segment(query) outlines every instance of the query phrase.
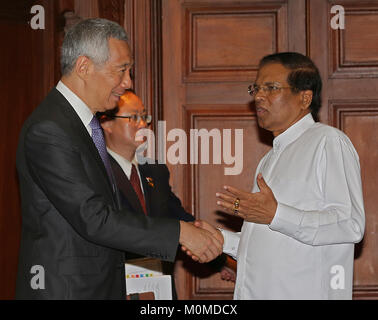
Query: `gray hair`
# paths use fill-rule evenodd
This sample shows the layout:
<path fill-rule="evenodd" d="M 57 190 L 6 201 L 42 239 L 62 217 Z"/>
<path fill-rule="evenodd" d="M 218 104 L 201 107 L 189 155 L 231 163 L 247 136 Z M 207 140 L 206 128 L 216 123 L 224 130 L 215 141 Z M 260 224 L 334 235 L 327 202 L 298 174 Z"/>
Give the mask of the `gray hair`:
<path fill-rule="evenodd" d="M 61 67 L 62 75 L 67 75 L 72 71 L 77 60 L 81 56 L 86 56 L 92 60 L 97 65 L 101 65 L 109 59 L 109 51 L 108 42 L 109 38 L 119 39 L 128 42 L 128 37 L 124 29 L 119 24 L 105 19 L 96 18 L 94 19 L 87 19 L 78 23 L 68 30 L 64 38 L 61 53 Z"/>

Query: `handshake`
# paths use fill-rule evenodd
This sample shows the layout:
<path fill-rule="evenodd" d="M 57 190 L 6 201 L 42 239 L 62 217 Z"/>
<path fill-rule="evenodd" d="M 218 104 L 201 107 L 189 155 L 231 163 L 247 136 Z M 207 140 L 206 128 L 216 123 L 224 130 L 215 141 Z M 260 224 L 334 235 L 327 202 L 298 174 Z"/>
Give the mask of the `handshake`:
<path fill-rule="evenodd" d="M 214 259 L 218 256 L 223 253 L 223 243 L 224 241 L 222 233 L 207 222 L 200 220 L 198 220 L 193 223 L 183 222 L 185 221 L 180 221 L 180 237 L 179 241 L 182 246 L 182 250 L 194 260 L 203 263 L 208 262 Z"/>

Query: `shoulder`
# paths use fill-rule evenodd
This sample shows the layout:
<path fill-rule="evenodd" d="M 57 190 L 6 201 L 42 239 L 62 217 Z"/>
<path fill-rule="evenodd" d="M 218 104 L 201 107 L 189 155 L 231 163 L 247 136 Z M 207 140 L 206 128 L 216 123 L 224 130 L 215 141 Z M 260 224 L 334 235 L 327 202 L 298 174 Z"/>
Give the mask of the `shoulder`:
<path fill-rule="evenodd" d="M 161 177 L 162 176 L 169 176 L 169 172 L 168 167 L 164 164 L 160 164 L 156 161 L 155 161 L 151 163 L 140 164 L 139 166 L 139 170 L 143 172 L 146 175 L 157 176 Z"/>
<path fill-rule="evenodd" d="M 334 127 L 320 123 L 316 123 L 304 133 L 303 136 L 304 141 L 310 145 L 315 145 L 322 148 L 322 149 L 333 148 L 346 151 L 347 150 L 358 158 L 358 155 L 354 147 L 352 142 L 346 134 L 340 130 Z"/>
<path fill-rule="evenodd" d="M 338 140 L 350 143 L 350 140 L 346 134 L 340 130 L 334 127 L 324 124 L 317 122 L 306 131 L 303 136 L 306 138 L 310 138 L 315 141 L 320 140 L 327 140 L 331 141 L 334 140 Z"/>

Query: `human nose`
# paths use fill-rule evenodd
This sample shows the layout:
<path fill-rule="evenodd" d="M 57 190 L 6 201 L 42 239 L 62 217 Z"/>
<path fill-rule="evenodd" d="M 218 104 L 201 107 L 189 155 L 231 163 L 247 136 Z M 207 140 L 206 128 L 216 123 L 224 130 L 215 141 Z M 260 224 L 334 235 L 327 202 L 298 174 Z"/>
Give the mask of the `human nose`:
<path fill-rule="evenodd" d="M 142 128 L 146 128 L 147 126 L 147 120 L 142 118 L 140 115 L 137 121 L 138 121 L 138 129 Z"/>
<path fill-rule="evenodd" d="M 266 88 L 259 86 L 257 86 L 255 90 L 254 97 L 255 100 L 260 100 L 266 97 L 266 90 L 263 90 Z"/>
<path fill-rule="evenodd" d="M 121 86 L 126 89 L 130 89 L 132 86 L 132 81 L 130 73 L 130 69 L 128 69 L 124 74 L 123 78 L 122 79 Z"/>

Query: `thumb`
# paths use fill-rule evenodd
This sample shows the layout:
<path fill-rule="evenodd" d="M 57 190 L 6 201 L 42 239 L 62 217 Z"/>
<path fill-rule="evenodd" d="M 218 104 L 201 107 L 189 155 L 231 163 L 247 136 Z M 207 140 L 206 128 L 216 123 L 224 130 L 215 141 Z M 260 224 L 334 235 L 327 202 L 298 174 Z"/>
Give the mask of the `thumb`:
<path fill-rule="evenodd" d="M 264 191 L 270 190 L 269 186 L 266 183 L 261 173 L 259 173 L 257 177 L 257 181 L 258 187 L 259 187 L 261 192 Z"/>
<path fill-rule="evenodd" d="M 194 226 L 196 226 L 198 228 L 203 228 L 203 224 L 202 220 L 195 220 L 194 222 Z"/>

